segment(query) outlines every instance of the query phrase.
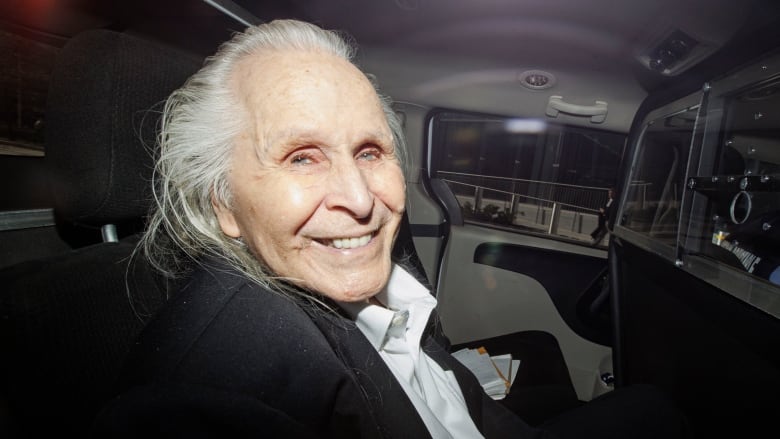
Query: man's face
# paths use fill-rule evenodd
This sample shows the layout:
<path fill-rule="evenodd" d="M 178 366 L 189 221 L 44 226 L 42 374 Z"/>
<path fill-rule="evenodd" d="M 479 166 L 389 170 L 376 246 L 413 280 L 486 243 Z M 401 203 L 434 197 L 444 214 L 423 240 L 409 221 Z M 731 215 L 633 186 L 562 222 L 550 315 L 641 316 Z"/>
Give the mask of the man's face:
<path fill-rule="evenodd" d="M 234 75 L 233 90 L 244 105 L 235 111 L 248 111 L 250 129 L 237 138 L 232 155 L 232 164 L 228 177 L 233 196 L 230 208 L 215 203 L 218 220 L 224 233 L 232 237 L 242 237 L 251 250 L 277 275 L 338 301 L 361 301 L 373 296 L 387 283 L 391 269 L 391 251 L 405 206 L 405 183 L 394 149 L 393 138 L 373 87 L 361 72 L 348 62 L 325 53 L 290 52 L 253 55 L 241 62 Z"/>

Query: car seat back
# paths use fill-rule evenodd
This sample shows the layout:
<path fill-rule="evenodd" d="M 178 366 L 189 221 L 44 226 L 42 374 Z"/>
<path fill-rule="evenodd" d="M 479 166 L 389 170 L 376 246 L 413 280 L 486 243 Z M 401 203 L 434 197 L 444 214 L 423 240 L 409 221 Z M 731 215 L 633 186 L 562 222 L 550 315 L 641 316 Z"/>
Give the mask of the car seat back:
<path fill-rule="evenodd" d="M 0 270 L 0 339 L 2 382 L 0 397 L 5 408 L 0 437 L 38 437 L 56 425 L 57 435 L 83 435 L 105 399 L 110 397 L 115 378 L 126 352 L 148 316 L 163 302 L 169 286 L 154 274 L 142 257 L 133 257 L 136 236 L 150 207 L 154 144 L 160 106 L 168 95 L 200 67 L 199 59 L 137 37 L 106 30 L 88 31 L 73 38 L 60 52 L 52 74 L 46 112 L 46 163 L 50 177 L 57 221 L 70 227 L 103 230 L 103 241 L 55 256 L 23 262 Z"/>

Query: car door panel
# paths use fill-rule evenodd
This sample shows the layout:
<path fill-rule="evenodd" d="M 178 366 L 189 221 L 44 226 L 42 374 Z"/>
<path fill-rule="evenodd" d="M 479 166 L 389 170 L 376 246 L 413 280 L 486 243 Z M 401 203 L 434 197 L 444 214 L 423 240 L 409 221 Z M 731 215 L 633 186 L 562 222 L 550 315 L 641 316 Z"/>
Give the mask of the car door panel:
<path fill-rule="evenodd" d="M 538 280 L 532 276 L 544 270 L 529 270 L 523 273 L 485 263 L 491 252 L 484 247 L 489 244 L 497 261 L 503 261 L 521 251 L 529 258 L 536 258 L 543 253 L 552 264 L 548 273 L 567 276 L 553 260 L 557 257 L 568 259 L 579 257 L 599 259 L 600 250 L 468 224 L 450 228 L 450 234 L 443 261 L 438 292 L 439 307 L 443 327 L 453 343 L 461 343 L 529 330 L 540 330 L 552 334 L 560 344 L 579 398 L 585 401 L 608 389 L 599 378 L 604 373 L 611 372 L 610 347 L 592 342 L 577 334 L 563 318 L 544 283 L 551 284 L 547 279 Z M 508 255 L 495 254 L 497 248 L 509 248 Z"/>

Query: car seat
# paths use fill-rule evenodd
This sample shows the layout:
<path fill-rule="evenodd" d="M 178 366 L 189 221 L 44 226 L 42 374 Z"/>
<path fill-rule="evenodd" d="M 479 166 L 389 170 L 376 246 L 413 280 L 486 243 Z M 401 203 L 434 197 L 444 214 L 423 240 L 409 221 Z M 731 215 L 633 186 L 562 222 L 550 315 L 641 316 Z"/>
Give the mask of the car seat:
<path fill-rule="evenodd" d="M 200 67 L 200 59 L 136 37 L 108 30 L 91 30 L 76 36 L 60 51 L 52 73 L 46 111 L 46 165 L 54 198 L 55 219 L 67 231 L 79 230 L 81 235 L 102 233 L 103 242 L 82 246 L 60 255 L 23 262 L 0 270 L 0 372 L 0 437 L 35 437 L 54 430 L 58 436 L 84 435 L 102 402 L 111 395 L 112 386 L 126 352 L 148 316 L 162 303 L 169 287 L 153 273 L 141 257 L 133 257 L 137 234 L 149 209 L 153 163 L 152 150 L 159 111 L 151 111 Z"/>

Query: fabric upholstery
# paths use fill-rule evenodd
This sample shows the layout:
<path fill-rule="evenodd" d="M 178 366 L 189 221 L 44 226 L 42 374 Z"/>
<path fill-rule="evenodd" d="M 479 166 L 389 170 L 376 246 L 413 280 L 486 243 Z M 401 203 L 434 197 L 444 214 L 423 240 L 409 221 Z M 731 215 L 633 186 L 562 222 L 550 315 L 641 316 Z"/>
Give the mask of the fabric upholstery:
<path fill-rule="evenodd" d="M 201 63 L 188 55 L 132 36 L 105 30 L 84 32 L 71 40 L 60 52 L 52 73 L 46 112 L 46 161 L 51 173 L 51 185 L 57 216 L 67 221 L 97 226 L 138 218 L 146 214 L 149 205 L 153 159 L 151 152 L 155 143 L 155 133 L 162 104 L 169 93 L 183 84 Z"/>
<path fill-rule="evenodd" d="M 135 242 L 119 242 L 87 247 L 58 257 L 22 263 L 0 272 L 0 282 L 5 287 L 0 299 L 0 343 L 3 359 L 0 364 L 4 379 L 1 391 L 9 403 L 12 432 L 20 436 L 35 435 L 56 424 L 60 432 L 79 433 L 88 425 L 99 407 L 109 397 L 120 365 L 133 340 L 143 326 L 144 318 L 161 304 L 167 291 L 165 284 L 155 277 L 146 264 L 137 259 L 130 261 L 129 257 Z"/>

